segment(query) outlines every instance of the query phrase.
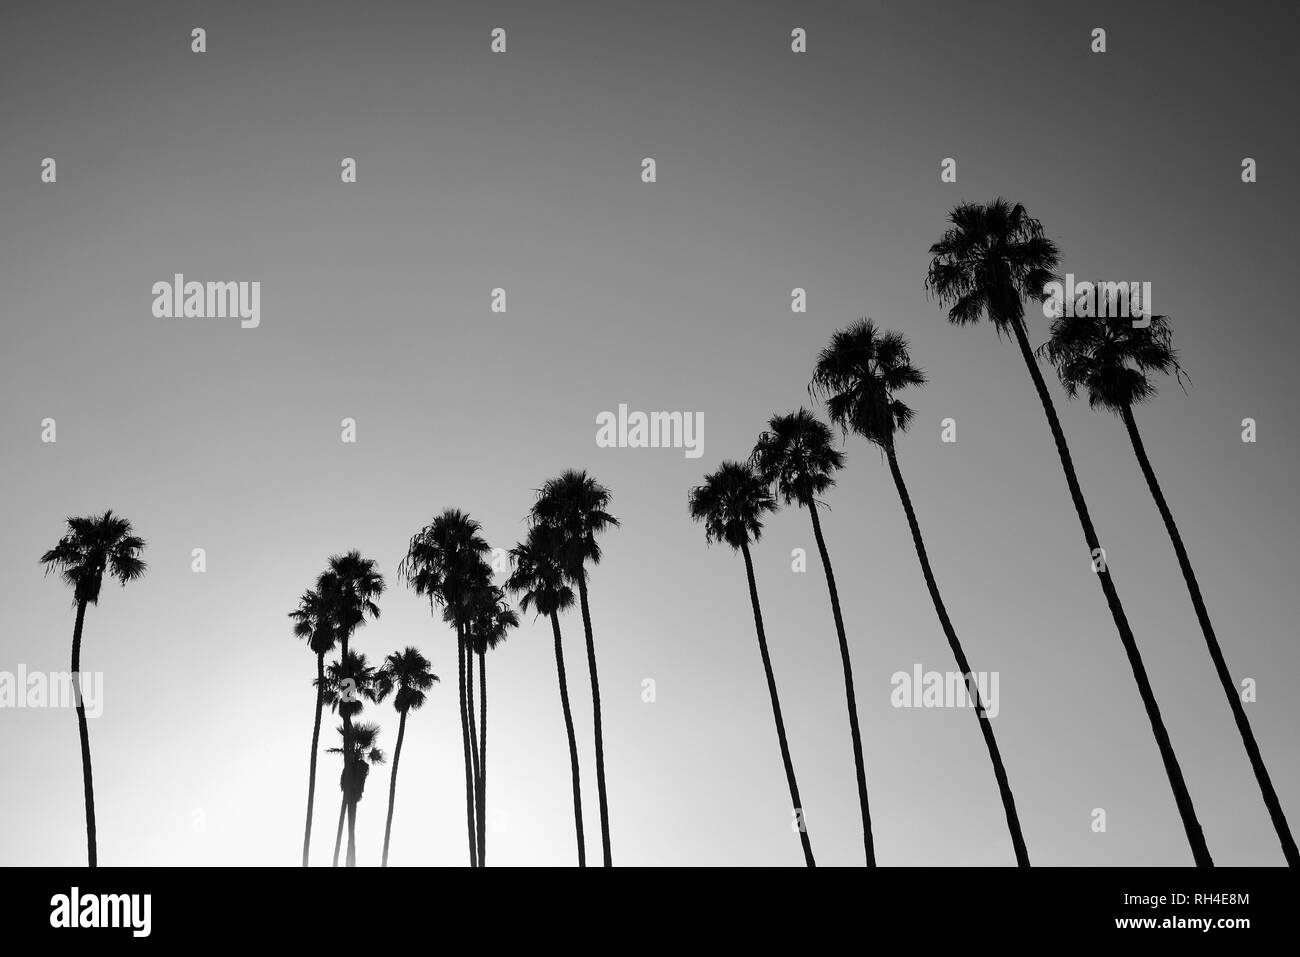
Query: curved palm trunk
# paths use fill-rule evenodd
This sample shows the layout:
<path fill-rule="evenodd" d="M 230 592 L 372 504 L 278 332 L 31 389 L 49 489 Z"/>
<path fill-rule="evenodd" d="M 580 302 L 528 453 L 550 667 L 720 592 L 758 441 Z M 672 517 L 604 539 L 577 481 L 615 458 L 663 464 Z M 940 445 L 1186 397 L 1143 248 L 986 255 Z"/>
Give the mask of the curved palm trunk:
<path fill-rule="evenodd" d="M 479 867 L 486 865 L 486 767 L 487 745 L 487 694 L 485 656 L 481 650 L 478 654 L 479 664 L 479 701 L 480 711 L 479 734 L 479 761 L 478 782 L 476 792 L 477 808 L 478 847 Z"/>
<path fill-rule="evenodd" d="M 77 605 L 71 656 L 72 681 L 76 682 L 75 707 L 78 722 L 82 768 L 88 856 L 88 867 L 97 868 L 97 837 L 91 756 L 84 702 L 80 690 L 81 684 L 80 663 L 81 645 L 87 601 L 81 600 Z"/>
<path fill-rule="evenodd" d="M 602 835 L 603 866 L 612 867 L 604 761 L 603 737 L 598 677 L 585 578 L 585 568 L 578 577 L 579 595 L 585 635 L 588 664 L 592 692 L 597 781 Z"/>
<path fill-rule="evenodd" d="M 807 504 L 812 520 L 813 529 L 828 587 L 835 625 L 839 642 L 855 764 L 858 792 L 863 828 L 863 836 L 867 866 L 876 867 L 876 862 L 864 768 L 862 744 L 857 711 L 850 655 L 833 572 L 825 543 L 815 502 L 810 499 Z"/>
<path fill-rule="evenodd" d="M 400 712 L 399 727 L 390 779 L 390 787 L 381 866 L 386 868 L 388 863 L 391 829 L 394 810 L 396 782 L 407 717 L 407 711 Z"/>
<path fill-rule="evenodd" d="M 309 851 L 312 827 L 315 785 L 317 768 L 317 758 L 323 706 L 324 680 L 324 652 L 317 655 L 317 691 L 315 717 L 310 757 L 309 786 L 303 847 L 302 866 L 307 868 L 309 859 Z"/>
<path fill-rule="evenodd" d="M 561 639 L 561 634 L 557 612 L 552 612 L 550 616 L 552 622 L 557 672 L 570 756 L 578 862 L 579 867 L 586 867 L 585 842 L 583 828 L 579 766 L 574 726 L 571 713 Z"/>
<path fill-rule="evenodd" d="M 747 544 L 742 544 L 741 549 L 744 558 L 755 625 L 772 707 L 781 752 L 794 812 L 798 815 L 799 833 L 806 865 L 813 868 L 815 864 L 789 750 L 776 686 L 767 646 L 750 553 Z"/>
<path fill-rule="evenodd" d="M 344 767 L 345 779 L 350 782 L 355 779 L 356 771 L 352 745 L 353 730 L 351 710 L 340 706 L 344 721 Z M 355 846 L 356 803 L 345 799 L 347 822 L 347 834 L 346 867 L 356 867 Z M 348 636 L 345 632 L 342 638 L 342 662 L 346 668 L 348 660 Z M 345 679 L 352 676 L 348 674 L 344 674 Z"/>
<path fill-rule="evenodd" d="M 332 866 L 338 867 L 347 804 L 346 794 L 344 791 L 341 796 L 340 806 Z"/>
<path fill-rule="evenodd" d="M 1229 702 L 1234 718 L 1271 819 L 1279 838 L 1287 865 L 1300 867 L 1300 854 L 1268 772 L 1211 623 L 1189 558 L 1174 520 L 1147 456 L 1131 408 L 1122 409 L 1122 416 L 1142 471 L 1166 527 L 1218 677 Z"/>
<path fill-rule="evenodd" d="M 468 842 L 471 868 L 478 866 L 474 808 L 474 788 L 472 760 L 466 705 L 466 648 L 463 633 L 463 626 L 458 622 L 456 627 L 457 631 L 460 721 L 463 741 L 466 788 L 466 809 Z"/>
<path fill-rule="evenodd" d="M 1102 566 L 1096 573 L 1109 607 L 1145 707 L 1196 865 L 1210 867 L 1213 863 L 1186 784 L 1158 707 L 1144 664 L 1108 569 Z M 1051 399 L 1029 344 L 1022 320 L 1018 318 L 1012 322 L 1016 339 L 1047 418 L 1086 542 L 1091 554 L 1096 555 L 1100 545 L 1078 482 L 1068 447 Z"/>
<path fill-rule="evenodd" d="M 892 445 L 886 446 L 886 452 L 898 494 L 903 505 L 925 581 L 942 627 L 961 674 L 966 676 L 976 715 L 994 770 L 1018 866 L 1030 867 L 1029 858 L 1009 781 L 990 721 L 979 695 L 978 688 L 971 676 L 973 672 L 949 618 L 932 571 L 917 518 Z"/>

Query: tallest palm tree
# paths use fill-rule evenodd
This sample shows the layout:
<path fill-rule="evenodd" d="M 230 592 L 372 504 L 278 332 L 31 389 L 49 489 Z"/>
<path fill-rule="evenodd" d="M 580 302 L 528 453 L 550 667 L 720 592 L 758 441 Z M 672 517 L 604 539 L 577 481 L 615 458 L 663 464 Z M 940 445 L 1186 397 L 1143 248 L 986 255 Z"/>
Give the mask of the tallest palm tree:
<path fill-rule="evenodd" d="M 1091 407 L 1110 411 L 1123 421 L 1140 467 L 1164 523 L 1187 588 L 1213 664 L 1227 699 L 1262 795 L 1289 866 L 1300 866 L 1300 855 L 1209 616 L 1184 543 L 1151 464 L 1133 413 L 1133 407 L 1156 395 L 1156 388 L 1149 377 L 1151 373 L 1174 374 L 1181 381 L 1182 373 L 1167 316 L 1149 316 L 1146 324 L 1135 324 L 1131 317 L 1132 300 L 1115 298 L 1106 316 L 1080 316 L 1066 309 L 1053 322 L 1050 338 L 1042 349 L 1053 364 L 1070 399 L 1085 391 Z"/>
<path fill-rule="evenodd" d="M 1099 562 L 1100 545 L 1056 411 L 1028 340 L 1024 317 L 1024 300 L 1040 303 L 1059 263 L 1059 250 L 1022 206 L 998 198 L 987 205 L 964 203 L 951 210 L 949 227 L 930 251 L 932 258 L 925 281 L 926 289 L 948 307 L 948 320 L 957 325 L 973 324 L 986 316 L 1000 334 L 1007 333 L 1016 341 L 1046 416 L 1100 586 L 1103 591 L 1145 707 L 1196 865 L 1214 866 L 1136 642 L 1104 559 Z"/>
<path fill-rule="evenodd" d="M 146 564 L 140 557 L 146 542 L 134 534 L 129 521 L 107 511 L 99 516 L 67 518 L 67 532 L 54 547 L 43 554 L 40 560 L 48 573 L 55 570 L 72 589 L 76 609 L 71 658 L 71 679 L 73 683 L 81 749 L 88 856 L 88 867 L 97 867 L 97 838 L 91 757 L 84 703 L 81 692 L 80 655 L 86 607 L 98 603 L 105 572 L 123 585 L 140 578 L 146 570 Z"/>
<path fill-rule="evenodd" d="M 560 561 L 569 580 L 577 585 L 585 636 L 592 697 L 597 779 L 604 866 L 612 865 L 605 772 L 604 747 L 599 684 L 588 599 L 587 564 L 596 565 L 600 560 L 602 551 L 596 537 L 611 527 L 618 527 L 619 521 L 608 511 L 612 496 L 610 490 L 583 471 L 569 470 L 544 484 L 532 509 L 532 517 L 536 523 L 557 530 Z"/>

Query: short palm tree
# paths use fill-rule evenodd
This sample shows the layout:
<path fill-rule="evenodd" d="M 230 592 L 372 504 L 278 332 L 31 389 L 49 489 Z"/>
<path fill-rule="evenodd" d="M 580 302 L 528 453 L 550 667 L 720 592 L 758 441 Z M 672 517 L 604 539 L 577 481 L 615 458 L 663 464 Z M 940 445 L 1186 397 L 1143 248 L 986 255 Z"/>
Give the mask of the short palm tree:
<path fill-rule="evenodd" d="M 741 553 L 744 559 L 755 626 L 792 805 L 807 867 L 815 865 L 787 740 L 778 694 L 767 645 L 749 546 L 760 539 L 765 515 L 776 510 L 776 502 L 768 484 L 748 465 L 725 460 L 714 473 L 706 475 L 703 484 L 690 491 L 688 505 L 692 519 L 704 524 L 707 542 L 723 542 Z"/>
<path fill-rule="evenodd" d="M 376 677 L 377 700 L 382 701 L 392 694 L 394 707 L 399 715 L 399 728 L 393 759 L 381 866 L 387 867 L 394 807 L 397 775 L 408 713 L 422 707 L 433 684 L 441 679 L 431 671 L 431 663 L 416 648 L 408 646 L 402 651 L 388 654 Z"/>
<path fill-rule="evenodd" d="M 1225 693 L 1265 803 L 1289 866 L 1300 866 L 1300 853 L 1269 775 L 1208 614 L 1188 553 L 1150 462 L 1132 408 L 1154 396 L 1157 390 L 1149 375 L 1153 373 L 1183 375 L 1172 340 L 1172 331 L 1166 316 L 1155 315 L 1139 326 L 1131 317 L 1131 301 L 1119 296 L 1110 301 L 1104 317 L 1080 316 L 1067 309 L 1053 323 L 1049 340 L 1040 350 L 1051 360 L 1070 399 L 1086 392 L 1090 407 L 1114 413 L 1124 424 L 1142 472 L 1166 528 L 1216 672 Z"/>
<path fill-rule="evenodd" d="M 479 867 L 486 866 L 486 791 L 487 769 L 487 698 L 486 653 L 498 647 L 507 637 L 509 630 L 519 626 L 518 614 L 505 602 L 503 589 L 489 585 L 477 590 L 471 601 L 469 635 L 470 651 L 479 658 L 479 701 L 480 717 L 478 729 L 478 766 L 476 784 L 477 832 Z"/>
<path fill-rule="evenodd" d="M 349 651 L 346 664 L 342 660 L 333 662 L 326 668 L 323 685 L 317 684 L 319 697 L 333 712 L 337 712 L 347 722 L 353 721 L 363 709 L 365 702 L 377 703 L 380 688 L 375 668 L 370 666 L 365 654 Z M 339 830 L 334 848 L 333 866 L 338 866 L 343 822 L 345 811 L 354 816 L 356 810 L 347 803 L 345 794 L 341 806 Z M 343 753 L 342 749 L 335 749 L 329 753 Z"/>
<path fill-rule="evenodd" d="M 596 537 L 609 529 L 619 526 L 619 522 L 609 511 L 612 493 L 584 471 L 567 470 L 544 484 L 532 509 L 532 517 L 535 523 L 554 527 L 560 534 L 559 555 L 568 580 L 577 586 L 585 636 L 592 697 L 597 779 L 604 867 L 612 866 L 599 683 L 588 599 L 587 565 L 598 565 L 602 552 Z"/>
<path fill-rule="evenodd" d="M 846 433 L 852 431 L 882 449 L 887 459 L 906 516 L 927 588 L 961 675 L 974 675 L 940 594 L 909 493 L 898 462 L 895 443 L 896 435 L 906 430 L 913 417 L 913 411 L 896 396 L 903 388 L 925 384 L 924 374 L 911 363 L 907 341 L 899 332 L 881 332 L 869 318 L 836 332 L 818 358 L 809 391 L 825 400 L 831 421 Z M 1018 865 L 1027 867 L 1030 863 L 1011 788 L 991 723 L 974 682 L 969 680 L 975 711 L 997 781 Z"/>
<path fill-rule="evenodd" d="M 345 664 L 350 661 L 349 642 L 352 635 L 368 618 L 377 619 L 380 613 L 376 600 L 384 591 L 384 582 L 373 560 L 364 558 L 355 549 L 347 553 L 331 556 L 326 570 L 317 578 L 316 590 L 331 607 L 331 615 L 341 649 L 340 661 Z M 347 867 L 355 866 L 355 806 L 348 810 L 348 832 Z M 343 752 L 345 765 L 357 752 L 347 744 L 351 733 L 351 715 L 343 709 L 345 742 Z"/>
<path fill-rule="evenodd" d="M 335 648 L 337 637 L 328 605 L 317 590 L 310 589 L 300 597 L 298 607 L 288 615 L 293 622 L 293 632 L 296 637 L 305 638 L 317 661 L 317 695 L 309 767 L 309 783 L 303 849 L 303 867 L 308 865 L 313 815 L 317 760 L 325 684 L 325 656 Z"/>
<path fill-rule="evenodd" d="M 416 593 L 443 607 L 450 614 L 456 631 L 458 658 L 458 690 L 464 755 L 467 834 L 471 867 L 478 866 L 476 831 L 475 788 L 467 696 L 466 605 L 475 588 L 480 587 L 490 578 L 490 569 L 483 560 L 490 547 L 480 534 L 481 526 L 459 509 L 447 509 L 411 537 L 406 554 L 399 565 L 399 574 Z"/>
<path fill-rule="evenodd" d="M 948 320 L 957 325 L 973 324 L 986 316 L 1001 336 L 1004 332 L 1016 340 L 1046 416 L 1099 584 L 1106 599 L 1142 698 L 1196 865 L 1213 866 L 1199 821 L 1134 637 L 1104 558 L 1057 414 L 1029 342 L 1024 317 L 1024 301 L 1044 302 L 1046 284 L 1052 279 L 1059 262 L 1059 249 L 1021 205 L 998 199 L 987 205 L 964 203 L 951 210 L 949 229 L 930 249 L 932 258 L 925 281 L 926 290 L 948 307 Z"/>
<path fill-rule="evenodd" d="M 57 544 L 42 555 L 40 562 L 46 566 L 46 574 L 55 570 L 72 590 L 76 610 L 71 653 L 71 672 L 79 730 L 86 823 L 88 866 L 97 867 L 97 838 L 91 757 L 86 716 L 81 690 L 81 645 L 87 605 L 97 605 L 105 573 L 125 585 L 140 578 L 146 570 L 146 564 L 140 557 L 145 547 L 145 541 L 133 533 L 131 523 L 109 510 L 98 516 L 70 517 L 66 520 L 66 531 Z"/>
<path fill-rule="evenodd" d="M 796 503 L 808 509 L 828 588 L 841 658 L 852 743 L 867 866 L 876 865 L 852 668 L 836 583 L 818 513 L 817 498 L 835 484 L 834 473 L 843 467 L 843 454 L 835 448 L 831 430 L 810 411 L 802 408 L 790 414 L 772 416 L 767 430 L 760 435 L 749 461 L 763 481 L 772 486 L 786 504 Z"/>
<path fill-rule="evenodd" d="M 537 614 L 547 616 L 551 621 L 558 680 L 570 756 L 576 837 L 579 867 L 586 867 L 585 843 L 583 831 L 580 778 L 576 740 L 569 699 L 558 613 L 570 609 L 575 601 L 574 591 L 567 585 L 563 568 L 559 561 L 559 535 L 554 529 L 535 525 L 529 529 L 525 541 L 518 544 L 511 550 L 512 572 L 506 583 L 506 589 L 520 596 L 519 604 L 522 611 L 534 610 Z"/>
<path fill-rule="evenodd" d="M 351 742 L 352 753 L 350 762 L 345 754 L 344 767 L 340 777 L 341 803 L 334 857 L 337 864 L 344 820 L 344 808 L 348 813 L 349 821 L 354 822 L 357 808 L 362 797 L 370 766 L 385 763 L 385 754 L 376 746 L 380 729 L 375 724 L 366 723 L 353 726 L 341 726 L 337 729 L 341 740 L 346 736 Z M 329 753 L 343 753 L 344 746 L 328 749 Z M 349 861 L 349 866 L 355 866 L 355 859 Z"/>

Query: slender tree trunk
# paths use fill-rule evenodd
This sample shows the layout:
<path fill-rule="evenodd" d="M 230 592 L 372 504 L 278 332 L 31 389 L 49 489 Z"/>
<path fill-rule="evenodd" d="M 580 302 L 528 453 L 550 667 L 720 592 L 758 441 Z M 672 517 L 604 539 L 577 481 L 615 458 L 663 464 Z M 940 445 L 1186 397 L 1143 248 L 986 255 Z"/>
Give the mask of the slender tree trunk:
<path fill-rule="evenodd" d="M 480 765 L 479 742 L 475 712 L 474 667 L 475 654 L 471 642 L 467 640 L 467 675 L 466 680 L 467 702 L 467 709 L 471 747 L 471 753 L 472 771 L 477 795 L 477 787 L 480 776 Z"/>
<path fill-rule="evenodd" d="M 1186 784 L 1162 718 L 1144 664 L 1108 569 L 1102 561 L 1096 572 L 1116 626 L 1147 713 L 1184 828 L 1197 866 L 1212 867 L 1213 863 Z M 1022 319 L 1018 317 L 1012 323 L 1017 341 L 1047 418 L 1088 548 L 1093 556 L 1098 556 L 1100 545 L 1078 482 L 1068 447 L 1047 388 L 1030 347 Z"/>
<path fill-rule="evenodd" d="M 783 762 L 788 784 L 792 805 L 807 867 L 814 867 L 815 863 L 807 830 L 806 822 L 788 746 L 781 709 L 764 630 L 751 557 L 747 544 L 742 544 L 741 549 L 745 562 L 748 584 L 758 641 L 767 682 Z"/>
<path fill-rule="evenodd" d="M 347 804 L 346 792 L 345 790 L 341 796 L 340 806 L 332 866 L 338 867 Z"/>
<path fill-rule="evenodd" d="M 604 761 L 603 737 L 599 685 L 584 569 L 578 579 L 580 603 L 584 628 L 593 704 L 593 714 L 599 806 L 601 823 L 604 867 L 612 867 Z"/>
<path fill-rule="evenodd" d="M 81 646 L 87 602 L 83 599 L 77 605 L 71 656 L 72 680 L 76 682 L 75 707 L 78 722 L 82 768 L 87 841 L 88 867 L 97 868 L 97 834 L 93 785 L 92 765 L 87 723 L 83 698 L 81 692 L 81 671 L 80 666 Z"/>
<path fill-rule="evenodd" d="M 1228 701 L 1266 806 L 1280 841 L 1286 862 L 1290 867 L 1300 866 L 1300 854 L 1258 746 L 1241 700 L 1209 618 L 1199 586 L 1181 537 L 1148 458 L 1131 409 L 1125 406 L 1122 416 L 1142 471 L 1165 525 L 1173 547 L 1212 661 Z"/>
<path fill-rule="evenodd" d="M 390 788 L 381 866 L 387 867 L 388 863 L 391 829 L 394 811 L 396 782 L 407 716 L 407 712 L 403 710 L 400 714 L 398 735 L 395 747 L 393 763 L 390 778 Z"/>
<path fill-rule="evenodd" d="M 583 827 L 579 764 L 576 740 L 569 699 L 565 666 L 563 656 L 560 627 L 557 613 L 553 611 L 550 616 L 553 628 L 554 644 L 557 672 L 570 756 L 578 862 L 579 867 L 586 867 L 585 841 Z"/>
<path fill-rule="evenodd" d="M 486 867 L 486 768 L 487 746 L 487 693 L 485 655 L 481 650 L 478 654 L 479 662 L 479 703 L 480 711 L 479 734 L 479 773 L 476 794 L 477 804 L 478 849 L 479 867 Z"/>
<path fill-rule="evenodd" d="M 345 778 L 349 783 L 355 780 L 356 771 L 352 745 L 353 734 L 352 717 L 352 709 L 340 703 L 339 710 L 343 717 L 344 735 L 344 768 Z M 356 807 L 354 802 L 345 799 L 347 819 L 347 836 L 346 867 L 355 867 L 355 835 Z M 348 652 L 349 636 L 345 631 L 341 640 L 342 656 L 341 660 L 344 679 L 354 677 L 350 674 Z"/>
<path fill-rule="evenodd" d="M 474 808 L 474 786 L 472 760 L 467 714 L 466 689 L 466 659 L 467 651 L 463 635 L 463 626 L 458 621 L 457 628 L 460 718 L 463 743 L 466 786 L 466 809 L 468 842 L 471 868 L 478 866 Z"/>
<path fill-rule="evenodd" d="M 961 674 L 966 676 L 976 715 L 993 767 L 1013 845 L 1018 867 L 1030 867 L 1030 861 L 1008 778 L 989 718 L 980 697 L 970 665 L 949 618 L 932 571 L 917 518 L 892 445 L 886 446 L 886 453 L 899 496 L 904 508 L 924 578 L 941 625 Z"/>
<path fill-rule="evenodd" d="M 324 652 L 317 654 L 317 691 L 315 717 L 311 749 L 309 772 L 309 787 L 304 837 L 302 867 L 308 867 L 309 851 L 312 827 L 318 748 L 323 706 L 324 680 Z"/>
<path fill-rule="evenodd" d="M 828 586 L 841 657 L 849 719 L 854 755 L 859 801 L 862 820 L 865 854 L 867 866 L 876 867 L 876 862 L 864 768 L 862 743 L 859 725 L 850 656 L 836 585 L 815 502 L 811 499 L 807 502 L 810 513 L 815 537 Z"/>

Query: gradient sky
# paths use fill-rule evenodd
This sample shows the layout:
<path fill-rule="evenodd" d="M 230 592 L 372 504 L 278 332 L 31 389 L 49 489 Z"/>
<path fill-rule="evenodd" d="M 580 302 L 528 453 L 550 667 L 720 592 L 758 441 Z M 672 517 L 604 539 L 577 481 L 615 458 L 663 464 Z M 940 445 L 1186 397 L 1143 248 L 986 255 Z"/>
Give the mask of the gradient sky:
<path fill-rule="evenodd" d="M 105 672 L 105 713 L 91 722 L 101 864 L 296 865 L 300 856 L 315 663 L 285 617 L 331 553 L 360 548 L 393 586 L 354 644 L 374 661 L 408 643 L 422 648 L 444 680 L 407 724 L 394 827 L 393 865 L 466 863 L 453 637 L 394 576 L 408 536 L 444 507 L 466 508 L 500 548 L 521 538 L 533 489 L 565 467 L 586 467 L 611 488 L 622 528 L 610 534 L 590 588 L 602 686 L 614 862 L 627 865 L 800 864 L 740 560 L 688 520 L 686 492 L 723 459 L 745 456 L 768 416 L 803 404 L 813 359 L 832 331 L 863 315 L 906 333 L 929 380 L 899 454 L 951 616 L 976 670 L 1000 672 L 998 734 L 1034 864 L 1190 864 L 1191 857 L 1140 701 L 1084 545 L 1042 412 L 1016 350 L 987 327 L 954 329 L 921 287 L 929 248 L 955 202 L 1011 196 L 1044 222 L 1076 276 L 1151 281 L 1156 311 L 1169 315 L 1193 384 L 1185 395 L 1171 382 L 1137 415 L 1234 675 L 1259 681 L 1248 712 L 1292 825 L 1300 827 L 1296 471 L 1295 309 L 1290 297 L 1295 215 L 1295 4 L 821 3 L 24 3 L 0 11 L 1 421 L 0 670 L 66 670 L 73 619 L 68 590 L 36 564 L 71 515 L 117 509 L 148 539 L 149 575 L 88 612 L 82 667 Z M 824 520 L 852 647 L 878 856 L 882 865 L 1012 864 L 1013 856 L 988 758 L 971 713 L 891 708 L 889 677 L 897 670 L 952 668 L 888 472 L 875 451 L 853 438 Z M 1118 420 L 1066 400 L 1051 381 L 1082 483 L 1217 863 L 1280 865 L 1281 855 L 1157 513 Z M 775 672 L 818 863 L 862 864 L 859 814 L 835 633 L 806 513 L 778 513 L 754 553 Z M 490 660 L 490 864 L 573 863 L 569 768 L 548 624 L 529 619 Z M 82 864 L 86 852 L 76 722 L 70 710 L 0 710 L 0 864 Z M 262 324 L 153 318 L 150 286 L 179 272 L 192 279 L 262 281 Z M 596 448 L 595 415 L 619 406 L 702 413 L 705 451 Z M 589 853 L 599 859 L 599 827 L 580 619 L 563 619 L 583 774 Z M 338 764 L 321 760 L 312 861 L 328 864 L 337 806 Z M 388 768 L 373 776 L 358 821 L 359 863 L 378 863 Z M 398 720 L 389 704 L 367 710 L 391 752 Z M 359 183 L 339 183 L 342 157 L 358 159 Z M 1088 52 L 1092 27 L 1108 29 L 1108 53 Z M 1240 183 L 1243 156 L 1258 159 L 1259 183 Z M 191 27 L 207 28 L 208 53 L 190 53 Z M 495 26 L 508 29 L 508 54 L 487 50 Z M 808 289 L 808 313 L 790 313 L 793 286 Z M 488 311 L 494 286 L 507 288 L 508 313 Z M 958 160 L 957 184 L 939 182 L 942 158 Z M 808 30 L 808 53 L 789 52 L 794 26 Z M 358 420 L 357 444 L 340 442 L 341 418 Z M 790 571 L 794 547 L 810 550 L 807 574 Z M 657 158 L 658 183 L 639 181 L 644 156 Z M 939 420 L 952 416 L 959 441 L 941 444 Z M 58 160 L 58 183 L 39 181 L 45 156 Z M 57 444 L 39 441 L 44 417 L 57 419 Z M 1258 420 L 1258 443 L 1239 441 L 1246 416 Z M 207 549 L 208 572 L 191 572 L 192 548 Z M 1107 833 L 1089 829 L 1095 807 L 1107 809 Z M 1030 314 L 1035 345 L 1048 323 Z"/>

